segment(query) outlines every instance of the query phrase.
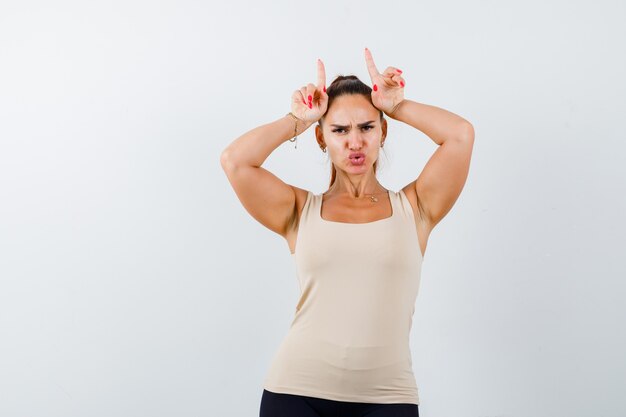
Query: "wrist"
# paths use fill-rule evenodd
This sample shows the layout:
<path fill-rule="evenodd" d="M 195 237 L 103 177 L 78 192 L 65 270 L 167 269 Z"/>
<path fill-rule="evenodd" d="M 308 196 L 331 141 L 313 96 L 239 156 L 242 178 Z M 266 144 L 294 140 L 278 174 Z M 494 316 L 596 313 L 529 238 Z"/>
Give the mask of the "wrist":
<path fill-rule="evenodd" d="M 392 108 L 392 109 L 385 113 L 387 116 L 393 119 L 398 120 L 401 108 L 406 101 L 406 99 L 403 99 Z"/>
<path fill-rule="evenodd" d="M 290 142 L 295 142 L 295 148 L 297 148 L 297 143 L 298 135 L 305 131 L 312 123 L 301 119 L 295 115 L 291 111 L 283 116 L 283 120 L 287 120 L 289 124 L 291 133 L 289 135 L 287 139 Z M 293 130 L 291 130 L 291 126 L 293 126 Z"/>
<path fill-rule="evenodd" d="M 297 123 L 297 130 L 298 134 L 303 132 L 308 129 L 311 125 L 315 123 L 316 122 L 304 120 L 302 119 L 290 112 L 283 117 L 287 119 L 293 124 L 291 125 L 296 126 Z"/>

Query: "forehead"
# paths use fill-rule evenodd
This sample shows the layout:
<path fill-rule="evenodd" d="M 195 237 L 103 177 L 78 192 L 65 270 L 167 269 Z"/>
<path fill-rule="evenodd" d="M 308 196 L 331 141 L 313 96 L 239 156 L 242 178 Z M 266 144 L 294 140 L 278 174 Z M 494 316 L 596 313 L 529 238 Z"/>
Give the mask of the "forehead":
<path fill-rule="evenodd" d="M 325 119 L 327 123 L 347 123 L 351 121 L 354 121 L 358 123 L 367 120 L 377 120 L 379 113 L 377 109 L 366 98 L 359 94 L 357 95 L 345 95 L 335 98 L 331 106 L 328 110 Z"/>

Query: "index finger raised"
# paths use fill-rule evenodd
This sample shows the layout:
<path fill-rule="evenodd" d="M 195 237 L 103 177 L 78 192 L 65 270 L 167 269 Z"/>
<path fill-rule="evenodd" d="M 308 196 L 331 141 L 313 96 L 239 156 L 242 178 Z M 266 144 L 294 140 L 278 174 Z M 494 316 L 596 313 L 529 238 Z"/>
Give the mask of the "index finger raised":
<path fill-rule="evenodd" d="M 318 87 L 325 86 L 326 82 L 326 78 L 325 69 L 323 62 L 318 57 L 317 66 L 317 85 Z"/>
<path fill-rule="evenodd" d="M 370 51 L 368 48 L 365 48 L 365 58 L 368 71 L 371 78 L 374 79 L 375 76 L 379 75 L 379 71 L 377 69 Z"/>

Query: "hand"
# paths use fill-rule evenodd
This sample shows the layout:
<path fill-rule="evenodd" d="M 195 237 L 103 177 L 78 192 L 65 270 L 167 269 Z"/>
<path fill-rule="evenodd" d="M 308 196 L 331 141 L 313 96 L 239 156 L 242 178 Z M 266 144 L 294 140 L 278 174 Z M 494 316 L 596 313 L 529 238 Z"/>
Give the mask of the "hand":
<path fill-rule="evenodd" d="M 404 99 L 404 79 L 400 76 L 401 71 L 395 67 L 388 67 L 381 75 L 378 71 L 374 63 L 372 55 L 369 49 L 365 48 L 365 57 L 367 68 L 373 84 L 373 90 L 371 94 L 373 104 L 377 108 L 382 111 L 390 117 Z"/>
<path fill-rule="evenodd" d="M 310 83 L 295 91 L 292 96 L 292 102 L 291 106 L 292 112 L 295 116 L 308 123 L 313 123 L 320 119 L 326 113 L 328 102 L 328 96 L 325 90 L 326 77 L 324 63 L 318 58 L 317 65 L 317 85 Z"/>

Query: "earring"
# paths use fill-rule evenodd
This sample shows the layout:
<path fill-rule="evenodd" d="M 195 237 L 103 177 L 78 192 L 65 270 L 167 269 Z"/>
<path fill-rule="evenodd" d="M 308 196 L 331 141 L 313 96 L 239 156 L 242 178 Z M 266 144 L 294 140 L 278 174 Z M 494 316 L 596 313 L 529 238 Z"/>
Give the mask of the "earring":
<path fill-rule="evenodd" d="M 324 147 L 323 149 L 322 147 L 322 152 L 324 153 L 328 152 L 326 150 L 326 147 Z"/>

